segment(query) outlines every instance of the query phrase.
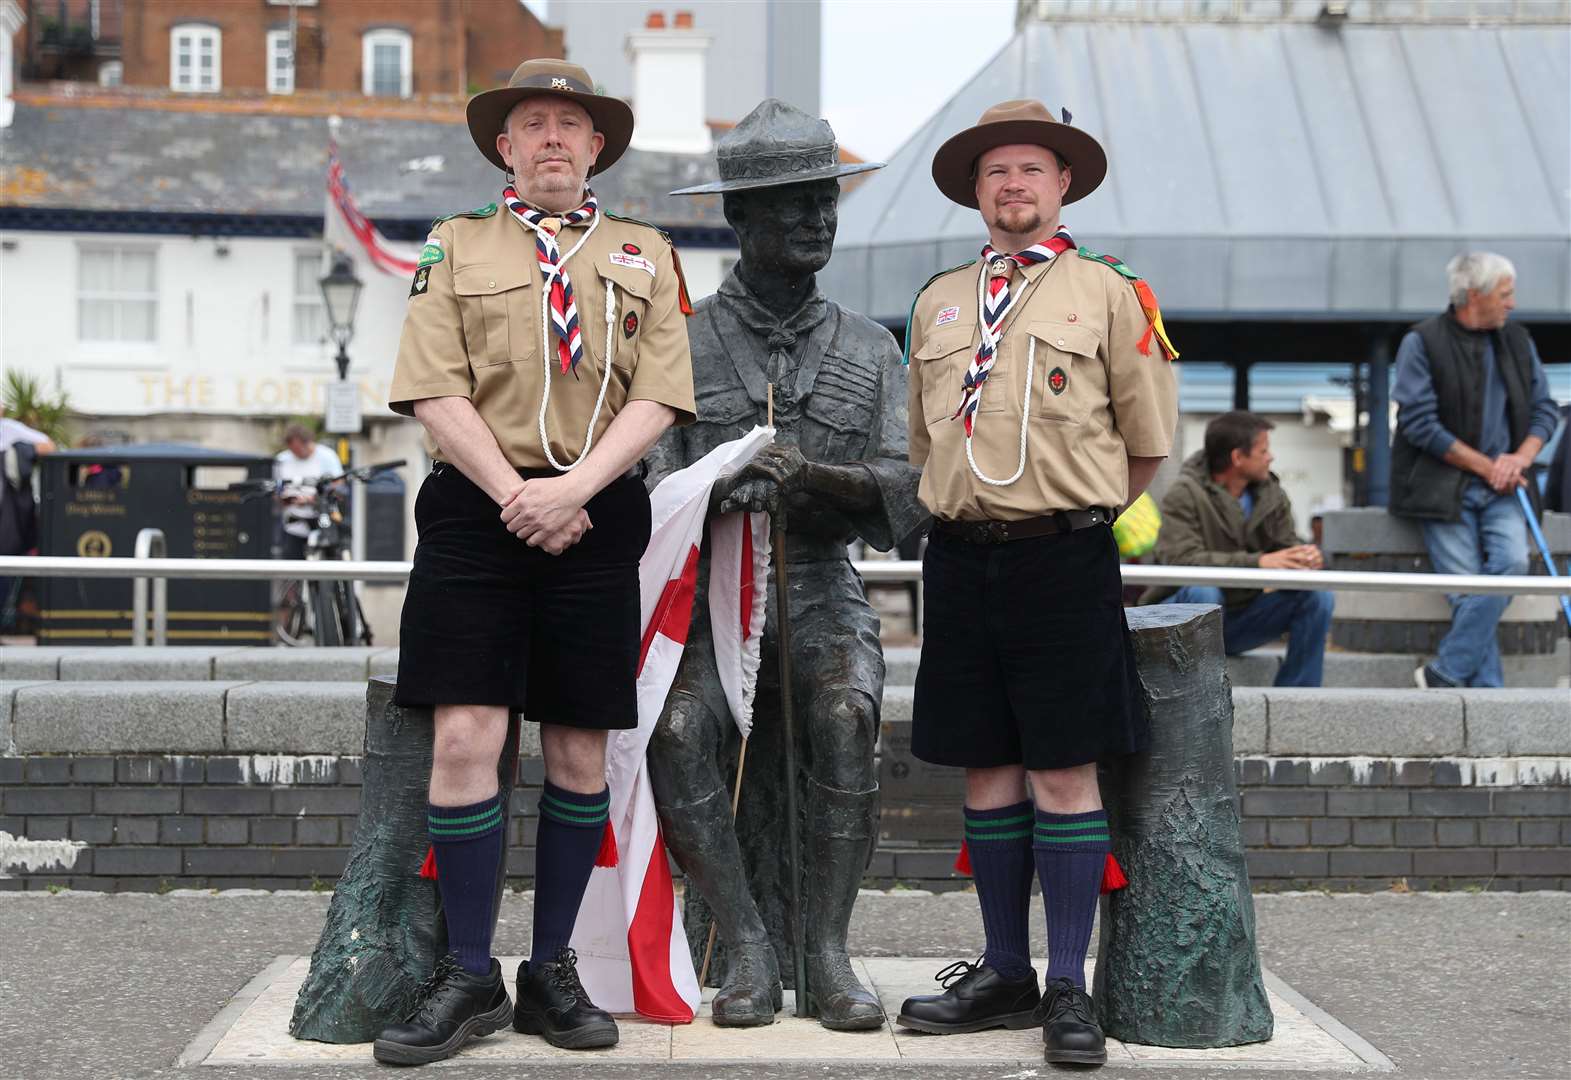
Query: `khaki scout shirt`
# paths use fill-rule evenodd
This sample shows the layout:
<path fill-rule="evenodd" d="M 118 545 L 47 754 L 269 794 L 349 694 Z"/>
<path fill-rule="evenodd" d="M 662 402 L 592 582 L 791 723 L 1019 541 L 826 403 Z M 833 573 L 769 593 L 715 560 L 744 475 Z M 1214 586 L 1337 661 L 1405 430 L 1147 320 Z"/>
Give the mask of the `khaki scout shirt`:
<path fill-rule="evenodd" d="M 955 418 L 965 372 L 980 343 L 977 276 L 987 269 L 977 262 L 939 276 L 918 296 L 908 333 L 910 461 L 923 468 L 918 498 L 937 518 L 949 520 L 1017 520 L 1068 509 L 1123 508 L 1129 495 L 1126 456 L 1163 457 L 1169 453 L 1176 420 L 1176 389 L 1171 365 L 1154 339 L 1146 356 L 1136 347 L 1149 325 L 1131 283 L 1112 268 L 1068 250 L 1049 261 L 1016 270 L 1009 286 L 1020 293 L 1005 320 L 996 360 L 985 383 L 973 428 L 973 451 L 978 468 L 992 479 L 1008 479 L 1019 465 L 1028 349 L 1035 342 L 1024 474 L 1003 488 L 979 482 L 967 461 L 963 421 Z"/>
<path fill-rule="evenodd" d="M 553 456 L 565 466 L 580 457 L 610 351 L 612 375 L 595 429 L 596 445 L 620 409 L 630 400 L 653 400 L 676 409 L 679 425 L 693 422 L 695 407 L 686 325 L 678 300 L 678 283 L 670 243 L 654 227 L 606 216 L 566 266 L 573 286 L 584 348 L 577 375 L 560 371 L 555 334 L 547 319 L 546 356 L 541 355 L 542 279 L 534 234 L 502 206 L 439 221 L 430 235 L 411 289 L 390 395 L 390 408 L 409 416 L 417 399 L 446 396 L 468 397 L 514 468 L 549 469 L 538 429 L 547 362 L 551 365 L 550 396 L 545 428 Z M 558 240 L 563 256 L 583 237 L 587 224 L 563 229 Z M 615 318 L 607 333 L 607 288 L 614 287 Z M 427 452 L 438 453 L 428 437 Z"/>

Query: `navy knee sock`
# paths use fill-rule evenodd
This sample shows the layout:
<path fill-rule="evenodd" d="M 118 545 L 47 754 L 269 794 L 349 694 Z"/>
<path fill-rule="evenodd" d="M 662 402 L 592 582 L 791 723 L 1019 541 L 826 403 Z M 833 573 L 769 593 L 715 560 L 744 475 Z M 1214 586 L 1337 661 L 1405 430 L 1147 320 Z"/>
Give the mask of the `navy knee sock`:
<path fill-rule="evenodd" d="M 1033 973 L 1029 950 L 1029 903 L 1033 864 L 1031 849 L 1033 813 L 1030 802 L 989 810 L 964 808 L 964 833 L 983 918 L 986 944 L 983 962 L 1007 978 L 1017 979 Z"/>
<path fill-rule="evenodd" d="M 428 828 L 436 861 L 438 881 L 448 932 L 449 949 L 467 971 L 481 975 L 490 971 L 495 885 L 505 847 L 501 794 L 470 806 L 446 807 L 428 804 Z"/>
<path fill-rule="evenodd" d="M 569 944 L 578 910 L 604 836 L 609 814 L 609 789 L 586 795 L 559 788 L 546 781 L 539 805 L 540 814 L 536 851 L 534 916 L 531 961 L 550 962 L 561 948 Z"/>
<path fill-rule="evenodd" d="M 1084 968 L 1107 856 L 1112 848 L 1105 810 L 1063 816 L 1036 810 L 1033 844 L 1036 866 L 1044 898 L 1049 944 L 1049 964 L 1046 979 L 1068 978 L 1078 987 L 1084 988 Z"/>

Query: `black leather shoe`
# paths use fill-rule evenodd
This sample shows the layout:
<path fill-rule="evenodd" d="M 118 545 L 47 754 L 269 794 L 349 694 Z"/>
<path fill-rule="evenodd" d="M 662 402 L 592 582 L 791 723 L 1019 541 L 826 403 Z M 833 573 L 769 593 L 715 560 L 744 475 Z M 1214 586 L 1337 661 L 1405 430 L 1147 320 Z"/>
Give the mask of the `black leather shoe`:
<path fill-rule="evenodd" d="M 1007 979 L 993 968 L 976 962 L 959 961 L 939 971 L 934 978 L 946 989 L 941 994 L 916 996 L 906 999 L 896 1021 L 901 1026 L 935 1034 L 967 1033 L 998 1027 L 1017 1029 L 1030 1027 L 1039 1022 L 1034 1014 L 1040 999 L 1035 971 L 1021 978 Z"/>
<path fill-rule="evenodd" d="M 1066 977 L 1050 980 L 1044 988 L 1038 1014 L 1043 1027 L 1044 1059 L 1047 1063 L 1098 1066 L 1106 1062 L 1105 1035 L 1096 1020 L 1092 1002 L 1088 994 Z"/>
<path fill-rule="evenodd" d="M 518 1004 L 513 1016 L 513 1028 L 520 1033 L 539 1035 L 554 1046 L 567 1049 L 594 1049 L 614 1046 L 620 1036 L 613 1018 L 590 1001 L 576 971 L 576 953 L 565 945 L 550 962 L 523 961 L 520 965 L 517 978 Z"/>
<path fill-rule="evenodd" d="M 469 1038 L 488 1035 L 506 1026 L 514 1014 L 497 961 L 493 958 L 487 975 L 475 975 L 465 970 L 450 953 L 440 958 L 431 977 L 419 987 L 413 1009 L 404 1022 L 385 1028 L 373 1044 L 373 1058 L 387 1064 L 418 1065 L 453 1057 Z"/>

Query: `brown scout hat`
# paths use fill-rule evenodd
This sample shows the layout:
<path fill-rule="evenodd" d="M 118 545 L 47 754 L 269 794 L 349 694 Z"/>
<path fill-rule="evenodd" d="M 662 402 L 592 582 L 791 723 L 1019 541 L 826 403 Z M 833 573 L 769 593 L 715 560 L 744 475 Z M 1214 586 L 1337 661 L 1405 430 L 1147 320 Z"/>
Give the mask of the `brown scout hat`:
<path fill-rule="evenodd" d="M 972 208 L 978 207 L 975 191 L 975 163 L 982 154 L 995 147 L 1014 144 L 1036 144 L 1056 152 L 1072 169 L 1072 181 L 1061 202 L 1068 205 L 1090 194 L 1105 178 L 1107 167 L 1105 151 L 1094 137 L 1068 123 L 1069 113 L 1064 111 L 1064 123 L 1054 119 L 1044 104 L 1034 100 L 1010 100 L 986 109 L 977 124 L 951 137 L 937 150 L 932 163 L 932 176 L 939 190 L 953 202 Z"/>
<path fill-rule="evenodd" d="M 524 61 L 515 69 L 507 86 L 483 92 L 470 99 L 466 111 L 468 125 L 475 144 L 485 158 L 506 173 L 510 168 L 497 149 L 496 140 L 511 109 L 521 101 L 531 96 L 554 95 L 574 101 L 589 112 L 596 131 L 601 132 L 605 142 L 593 169 L 594 174 L 604 173 L 627 149 L 635 126 L 632 108 L 622 99 L 595 93 L 593 81 L 585 68 L 560 59 L 541 58 Z"/>

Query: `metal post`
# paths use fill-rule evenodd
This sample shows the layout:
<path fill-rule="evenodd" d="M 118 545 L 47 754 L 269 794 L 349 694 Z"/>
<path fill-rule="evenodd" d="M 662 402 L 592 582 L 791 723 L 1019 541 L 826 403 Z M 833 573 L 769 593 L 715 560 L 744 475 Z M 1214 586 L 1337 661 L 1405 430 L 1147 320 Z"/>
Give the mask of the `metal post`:
<path fill-rule="evenodd" d="M 1369 506 L 1387 506 L 1389 497 L 1390 448 L 1389 411 L 1389 367 L 1390 353 L 1389 338 L 1383 330 L 1377 330 L 1371 341 L 1368 362 L 1369 368 L 1367 397 L 1369 418 L 1367 430 L 1367 444 L 1366 467 L 1368 502 Z"/>
<path fill-rule="evenodd" d="M 133 614 L 132 647 L 145 647 L 147 643 L 147 626 L 149 577 L 138 577 L 133 580 Z M 167 646 L 167 577 L 160 576 L 152 579 L 153 641 L 155 646 Z M 167 557 L 166 539 L 162 531 L 155 528 L 144 528 L 137 533 L 133 557 L 139 560 Z"/>
<path fill-rule="evenodd" d="M 1232 360 L 1234 380 L 1232 409 L 1246 412 L 1249 408 L 1250 394 L 1250 362 L 1246 360 Z"/>

